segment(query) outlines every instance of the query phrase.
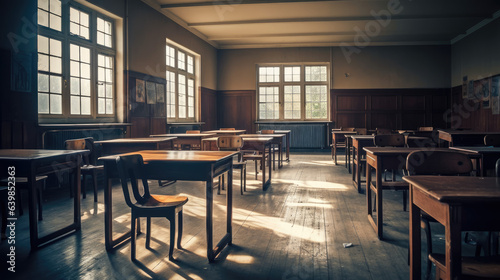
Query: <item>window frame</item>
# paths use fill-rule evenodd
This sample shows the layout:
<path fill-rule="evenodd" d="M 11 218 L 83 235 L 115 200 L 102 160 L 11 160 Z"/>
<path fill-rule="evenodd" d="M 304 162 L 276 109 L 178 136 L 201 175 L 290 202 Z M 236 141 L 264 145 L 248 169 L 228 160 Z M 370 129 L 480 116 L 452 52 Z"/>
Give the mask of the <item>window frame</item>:
<path fill-rule="evenodd" d="M 201 56 L 198 54 L 168 39 L 167 38 L 165 48 L 165 68 L 167 97 L 165 102 L 167 123 L 192 123 L 197 122 L 199 118 L 200 98 L 199 91 L 200 85 L 200 66 Z M 179 77 L 180 75 L 184 76 L 184 90 L 183 96 L 185 100 L 184 104 L 185 110 L 185 118 L 180 117 L 180 102 Z M 171 88 L 170 73 L 174 73 L 175 80 L 174 83 L 175 104 L 172 105 L 169 88 Z M 173 48 L 175 50 L 173 59 L 175 66 L 170 66 L 166 60 L 172 57 L 167 54 L 167 47 Z M 193 80 L 193 106 L 189 105 L 190 97 L 190 80 Z M 182 69 L 179 65 L 179 52 L 184 55 L 183 65 Z M 193 62 L 193 73 L 189 72 L 189 57 L 191 57 Z M 171 109 L 172 107 L 176 108 L 173 117 L 171 117 Z M 193 107 L 193 116 L 189 117 L 190 107 Z"/>
<path fill-rule="evenodd" d="M 102 13 L 84 5 L 71 1 L 61 1 L 61 31 L 37 24 L 38 31 L 37 35 L 55 39 L 61 41 L 62 45 L 62 114 L 39 113 L 37 108 L 40 123 L 51 122 L 57 121 L 70 123 L 89 122 L 115 122 L 118 118 L 117 73 L 117 24 L 116 20 Z M 71 63 L 70 50 L 72 44 L 82 47 L 90 49 L 90 85 L 91 115 L 71 114 L 71 78 L 72 76 L 70 66 Z M 112 67 L 112 80 L 113 86 L 112 90 L 113 110 L 112 114 L 99 114 L 98 109 L 98 55 L 112 56 L 113 60 Z M 70 11 L 71 7 L 89 15 L 89 39 L 84 38 L 70 33 Z M 112 39 L 111 48 L 97 43 L 97 17 L 112 23 Z M 37 66 L 37 77 L 39 72 Z"/>
<path fill-rule="evenodd" d="M 331 109 L 330 86 L 330 63 L 326 62 L 318 62 L 314 63 L 260 63 L 256 64 L 256 99 L 257 121 L 262 122 L 307 122 L 330 121 L 331 117 L 330 107 Z M 326 86 L 327 93 L 326 110 L 327 113 L 326 118 L 306 118 L 306 86 L 322 86 Z M 260 96 L 260 87 L 269 87 L 271 86 L 275 86 L 279 88 L 279 110 L 278 114 L 279 118 L 275 119 L 266 119 L 260 118 L 260 109 L 259 105 L 262 104 L 259 102 Z M 285 86 L 300 86 L 300 118 L 285 118 Z M 306 82 L 305 77 L 305 66 L 322 66 L 326 67 L 326 81 L 316 81 Z M 259 72 L 261 67 L 279 67 L 280 71 L 279 76 L 279 82 L 260 82 Z M 300 67 L 300 82 L 295 81 L 285 82 L 285 67 Z"/>

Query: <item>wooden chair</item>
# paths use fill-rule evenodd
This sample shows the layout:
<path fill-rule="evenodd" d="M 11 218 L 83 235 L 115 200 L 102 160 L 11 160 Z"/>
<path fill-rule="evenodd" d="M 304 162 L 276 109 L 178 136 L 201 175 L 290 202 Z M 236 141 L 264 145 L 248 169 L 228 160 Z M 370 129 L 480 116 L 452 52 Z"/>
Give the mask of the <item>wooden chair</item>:
<path fill-rule="evenodd" d="M 241 136 L 219 136 L 217 142 L 217 146 L 219 150 L 224 151 L 239 151 L 238 157 L 238 161 L 236 162 L 233 161 L 233 169 L 240 169 L 240 191 L 242 196 L 244 191 L 246 191 L 246 163 L 243 159 L 243 157 L 240 150 L 244 143 Z M 221 181 L 219 185 L 218 193 L 220 193 Z"/>
<path fill-rule="evenodd" d="M 418 130 L 420 132 L 426 131 L 427 132 L 432 132 L 434 129 L 434 127 L 419 127 Z"/>
<path fill-rule="evenodd" d="M 1 235 L 1 240 L 3 240 L 7 239 L 6 233 L 7 223 L 7 217 L 8 191 L 8 187 L 0 187 L 0 205 L 1 225 L 0 231 Z"/>
<path fill-rule="evenodd" d="M 200 130 L 188 130 L 187 129 L 186 134 L 200 134 L 201 133 Z"/>
<path fill-rule="evenodd" d="M 82 183 L 82 187 L 81 187 L 84 200 L 86 197 L 86 178 L 89 174 L 92 178 L 93 185 L 94 191 L 94 201 L 97 202 L 97 179 L 98 173 L 104 171 L 104 166 L 96 164 L 97 159 L 95 152 L 94 145 L 94 141 L 92 137 L 76 139 L 65 140 L 65 146 L 67 150 L 90 150 L 90 154 L 83 156 L 83 164 L 81 167 Z"/>
<path fill-rule="evenodd" d="M 485 145 L 488 146 L 500 147 L 500 134 L 487 134 L 489 135 L 485 135 L 484 140 Z"/>
<path fill-rule="evenodd" d="M 368 133 L 367 129 L 365 128 L 354 128 L 354 132 L 355 130 L 358 134 L 359 135 L 367 135 Z"/>
<path fill-rule="evenodd" d="M 178 214 L 178 231 L 177 248 L 182 249 L 181 244 L 183 224 L 182 214 L 183 206 L 189 199 L 185 196 L 155 195 L 150 193 L 147 178 L 140 178 L 143 171 L 144 165 L 142 156 L 138 154 L 120 156 L 117 160 L 117 167 L 126 203 L 131 209 L 131 259 L 136 260 L 136 220 L 141 217 L 147 217 L 146 248 L 150 248 L 151 230 L 151 217 L 164 217 L 168 219 L 170 223 L 170 235 L 169 260 L 173 260 L 173 252 L 175 241 L 176 219 L 176 214 Z M 128 184 L 130 178 L 132 192 L 135 200 L 136 201 L 132 202 Z M 139 178 L 142 182 L 142 196 L 138 182 Z"/>
<path fill-rule="evenodd" d="M 235 128 L 220 128 L 220 130 L 235 130 Z"/>
<path fill-rule="evenodd" d="M 391 129 L 383 128 L 376 128 L 375 133 L 377 135 L 391 134 L 393 133 Z"/>
<path fill-rule="evenodd" d="M 404 147 L 405 144 L 404 135 L 400 134 L 384 134 L 380 135 L 374 135 L 374 145 L 378 147 Z M 408 190 L 409 186 L 407 182 L 401 181 L 395 181 L 395 170 L 392 170 L 392 181 L 388 182 L 385 178 L 385 169 L 384 174 L 384 179 L 382 183 L 382 189 L 403 190 L 403 209 L 405 212 L 407 208 L 407 204 Z M 375 201 L 374 206 L 375 208 L 376 203 Z"/>
<path fill-rule="evenodd" d="M 430 152 L 426 151 L 414 151 L 408 155 L 406 163 L 406 168 L 410 175 L 442 175 L 446 176 L 469 175 L 473 168 L 472 163 L 468 156 L 462 153 L 450 151 L 451 152 L 437 151 Z M 427 247 L 428 256 L 432 254 L 432 238 L 430 222 L 437 222 L 434 218 L 422 212 L 421 219 L 421 225 L 425 232 Z M 431 258 L 428 258 L 425 279 L 429 279 L 431 271 Z"/>
<path fill-rule="evenodd" d="M 340 127 L 340 130 L 343 131 L 355 131 L 355 128 L 353 127 Z"/>

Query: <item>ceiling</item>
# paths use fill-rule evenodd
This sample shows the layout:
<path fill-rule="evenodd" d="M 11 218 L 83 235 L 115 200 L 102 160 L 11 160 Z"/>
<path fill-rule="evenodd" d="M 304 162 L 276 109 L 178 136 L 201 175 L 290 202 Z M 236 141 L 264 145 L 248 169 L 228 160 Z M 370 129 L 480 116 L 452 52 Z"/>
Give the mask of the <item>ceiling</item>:
<path fill-rule="evenodd" d="M 494 0 L 356 0 L 314 1 L 282 0 L 263 1 L 258 0 L 142 0 L 216 47 L 222 49 L 309 46 L 376 45 L 420 45 L 451 44 L 489 22 L 500 16 L 500 1 Z"/>

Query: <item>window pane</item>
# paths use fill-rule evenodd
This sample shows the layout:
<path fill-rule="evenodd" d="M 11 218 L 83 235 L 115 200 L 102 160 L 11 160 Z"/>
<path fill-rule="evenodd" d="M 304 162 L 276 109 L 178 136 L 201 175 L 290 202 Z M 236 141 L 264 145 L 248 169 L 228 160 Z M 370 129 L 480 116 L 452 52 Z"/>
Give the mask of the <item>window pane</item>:
<path fill-rule="evenodd" d="M 39 54 L 38 57 L 38 70 L 41 71 L 49 71 L 49 56 L 41 54 Z"/>
<path fill-rule="evenodd" d="M 188 67 L 187 71 L 192 74 L 194 73 L 194 59 L 193 57 L 188 55 L 187 58 L 187 63 Z"/>
<path fill-rule="evenodd" d="M 38 91 L 41 92 L 49 92 L 49 76 L 44 74 L 38 74 Z"/>
<path fill-rule="evenodd" d="M 91 113 L 91 101 L 90 97 L 82 97 L 81 100 L 81 114 L 84 115 L 90 115 Z"/>
<path fill-rule="evenodd" d="M 45 94 L 39 93 L 38 96 L 38 113 L 43 114 L 48 114 L 49 112 L 49 94 Z"/>
<path fill-rule="evenodd" d="M 185 62 L 185 53 L 179 51 L 177 52 L 178 56 L 178 68 L 182 70 L 185 70 L 186 69 Z"/>
<path fill-rule="evenodd" d="M 308 82 L 323 82 L 327 81 L 327 67 L 325 66 L 306 66 L 305 69 L 305 81 Z"/>
<path fill-rule="evenodd" d="M 289 67 L 284 67 L 284 81 L 287 82 L 300 82 L 300 66 L 293 66 Z"/>
<path fill-rule="evenodd" d="M 72 96 L 71 99 L 71 114 L 76 115 L 74 114 L 78 114 L 79 115 L 81 111 L 80 108 L 80 98 L 77 96 Z"/>
<path fill-rule="evenodd" d="M 306 91 L 305 95 L 306 103 L 306 118 L 311 119 L 327 119 L 327 85 L 306 85 Z"/>
<path fill-rule="evenodd" d="M 106 108 L 105 99 L 99 98 L 98 101 L 98 114 L 105 114 L 106 112 Z"/>
<path fill-rule="evenodd" d="M 278 67 L 259 67 L 259 82 L 279 82 L 280 80 L 279 75 L 280 77 L 280 68 Z"/>
<path fill-rule="evenodd" d="M 40 36 L 39 34 L 38 39 L 38 52 L 40 53 L 49 54 L 49 38 L 48 38 L 44 36 Z"/>
<path fill-rule="evenodd" d="M 58 76 L 55 76 L 51 75 L 50 78 L 50 92 L 53 93 L 58 93 L 58 94 L 62 93 L 62 77 Z"/>
<path fill-rule="evenodd" d="M 62 96 L 57 94 L 51 94 L 50 97 L 50 113 L 53 114 L 62 114 Z"/>
<path fill-rule="evenodd" d="M 86 13 L 71 7 L 70 10 L 70 33 L 84 38 L 89 40 L 89 33 L 88 29 L 89 23 L 89 15 Z"/>

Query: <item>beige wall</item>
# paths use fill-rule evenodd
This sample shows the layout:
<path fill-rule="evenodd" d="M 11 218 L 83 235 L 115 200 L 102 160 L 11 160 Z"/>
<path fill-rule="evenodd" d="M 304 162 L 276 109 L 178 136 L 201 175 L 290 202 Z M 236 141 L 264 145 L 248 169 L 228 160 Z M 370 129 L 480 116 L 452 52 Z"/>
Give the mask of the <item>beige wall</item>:
<path fill-rule="evenodd" d="M 218 81 L 218 90 L 255 90 L 255 68 L 257 63 L 314 62 L 331 62 L 333 77 L 333 88 L 346 89 L 395 88 L 445 88 L 450 86 L 450 46 L 398 46 L 396 47 L 367 47 L 350 56 L 350 62 L 346 59 L 341 48 L 337 47 L 263 49 L 219 50 L 218 61 L 219 72 Z M 345 73 L 350 73 L 349 77 L 345 78 Z"/>
<path fill-rule="evenodd" d="M 165 78 L 165 50 L 166 38 L 170 39 L 183 46 L 201 55 L 201 86 L 211 89 L 216 89 L 216 82 L 217 66 L 216 62 L 217 52 L 215 48 L 144 3 L 138 0 L 131 0 L 129 8 L 129 63 L 130 70 Z"/>
<path fill-rule="evenodd" d="M 469 80 L 476 80 L 495 75 L 500 74 L 500 18 L 489 24 L 468 36 L 454 44 L 451 49 L 452 55 L 451 71 L 452 73 L 452 86 L 456 86 L 461 85 L 463 76 L 467 75 Z"/>

